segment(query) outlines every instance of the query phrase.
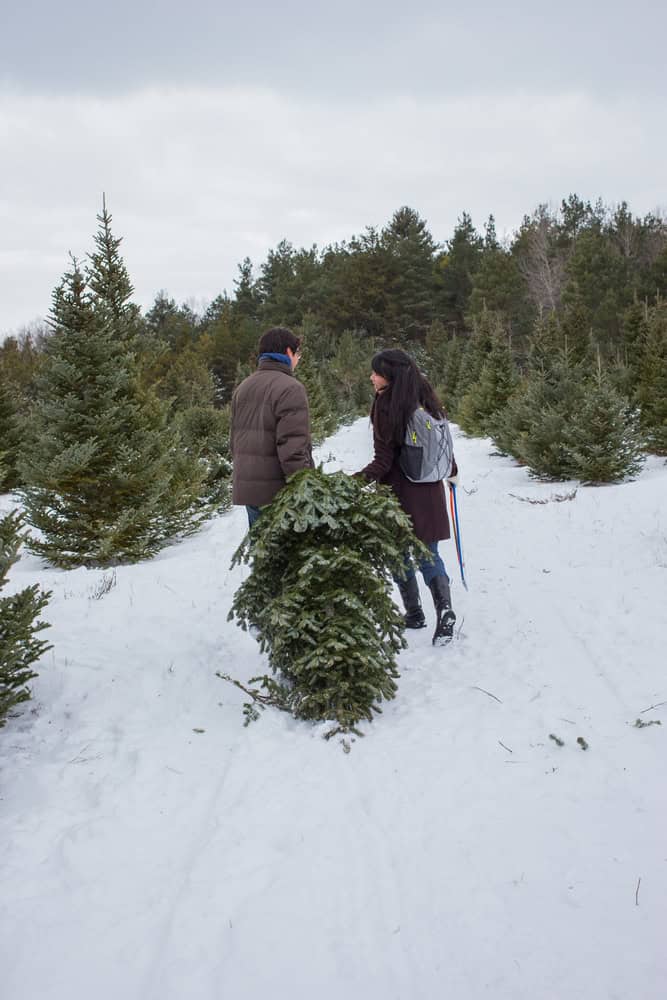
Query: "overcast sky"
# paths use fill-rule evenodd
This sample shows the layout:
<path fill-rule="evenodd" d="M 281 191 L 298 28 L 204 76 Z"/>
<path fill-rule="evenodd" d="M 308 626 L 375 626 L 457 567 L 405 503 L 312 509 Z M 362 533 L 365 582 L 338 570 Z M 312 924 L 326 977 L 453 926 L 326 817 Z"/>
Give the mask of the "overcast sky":
<path fill-rule="evenodd" d="M 0 336 L 48 313 L 51 291 L 67 266 L 69 251 L 81 256 L 90 249 L 104 190 L 141 305 L 149 306 L 160 288 L 179 299 L 204 303 L 226 288 L 232 294 L 238 262 L 248 255 L 257 265 L 282 237 L 297 245 L 325 244 L 386 223 L 395 209 L 407 203 L 425 217 L 436 241 L 446 241 L 463 209 L 469 211 L 479 229 L 492 211 L 499 233 L 510 233 L 541 201 L 556 204 L 571 192 L 612 203 L 627 200 L 636 215 L 667 207 L 666 53 L 667 6 L 646 2 L 474 2 L 363 2 L 255 4 L 246 8 L 220 0 L 120 0 L 97 11 L 91 3 L 44 0 L 0 1 Z"/>

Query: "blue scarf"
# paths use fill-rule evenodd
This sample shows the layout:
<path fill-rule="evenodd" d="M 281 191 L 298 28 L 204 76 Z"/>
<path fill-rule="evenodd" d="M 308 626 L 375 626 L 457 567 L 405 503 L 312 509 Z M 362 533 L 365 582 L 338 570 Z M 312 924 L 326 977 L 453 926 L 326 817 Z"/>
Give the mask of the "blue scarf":
<path fill-rule="evenodd" d="M 290 358 L 286 354 L 269 352 L 270 353 L 264 353 L 260 355 L 258 360 L 260 361 L 265 359 L 270 360 L 274 360 L 284 364 L 291 368 L 291 363 Z"/>

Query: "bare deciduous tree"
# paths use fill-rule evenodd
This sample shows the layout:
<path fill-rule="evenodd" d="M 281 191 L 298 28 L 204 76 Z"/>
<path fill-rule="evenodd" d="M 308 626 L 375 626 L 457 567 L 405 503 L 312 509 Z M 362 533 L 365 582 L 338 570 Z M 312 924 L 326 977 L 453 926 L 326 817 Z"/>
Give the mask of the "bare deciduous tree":
<path fill-rule="evenodd" d="M 542 205 L 537 210 L 526 228 L 525 250 L 518 259 L 519 270 L 526 282 L 529 296 L 541 314 L 556 311 L 559 306 L 565 278 L 565 258 L 555 245 L 555 235 L 556 223 L 546 206 Z"/>

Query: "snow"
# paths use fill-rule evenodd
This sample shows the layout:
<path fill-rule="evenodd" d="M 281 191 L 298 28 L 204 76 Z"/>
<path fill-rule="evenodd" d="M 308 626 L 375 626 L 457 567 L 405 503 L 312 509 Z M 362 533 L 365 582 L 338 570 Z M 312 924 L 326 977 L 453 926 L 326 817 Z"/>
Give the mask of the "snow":
<path fill-rule="evenodd" d="M 36 582 L 54 591 L 45 615 L 54 649 L 43 658 L 31 703 L 0 732 L 1 768 L 0 955 L 3 1000 L 258 1000 L 268 994 L 284 1000 L 482 1000 L 614 1000 L 663 998 L 667 973 L 667 788 L 665 781 L 667 710 L 665 585 L 667 577 L 666 466 L 653 457 L 635 482 L 604 488 L 579 488 L 572 500 L 555 501 L 577 484 L 538 483 L 485 442 L 455 435 L 456 453 L 464 477 L 458 496 L 470 591 L 459 585 L 452 542 L 441 546 L 452 575 L 460 635 L 450 647 L 433 649 L 428 630 L 409 633 L 397 696 L 344 754 L 340 739 L 324 741 L 325 724 L 312 726 L 271 710 L 244 729 L 241 691 L 215 677 L 220 668 L 244 681 L 266 669 L 256 641 L 226 620 L 233 593 L 249 569 L 228 565 L 247 523 L 239 508 L 149 562 L 108 572 L 51 570 L 26 553 L 11 573 L 10 590 Z M 371 449 L 367 419 L 341 430 L 319 450 L 327 470 L 361 468 Z M 636 718 L 663 724 L 635 728 Z M 434 615 L 421 585 L 429 623 Z"/>

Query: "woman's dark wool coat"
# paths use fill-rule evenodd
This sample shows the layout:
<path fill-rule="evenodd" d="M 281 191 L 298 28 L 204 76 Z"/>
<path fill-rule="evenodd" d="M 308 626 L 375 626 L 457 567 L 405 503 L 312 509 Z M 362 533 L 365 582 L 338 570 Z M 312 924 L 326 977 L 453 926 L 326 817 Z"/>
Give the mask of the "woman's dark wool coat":
<path fill-rule="evenodd" d="M 373 413 L 373 429 L 374 459 L 359 473 L 370 481 L 376 481 L 389 486 L 394 491 L 401 506 L 411 519 L 418 539 L 427 544 L 450 538 L 450 528 L 447 512 L 445 491 L 443 482 L 417 484 L 412 482 L 405 477 L 398 465 L 399 447 L 392 443 L 388 419 L 388 408 L 382 393 L 377 395 Z"/>

